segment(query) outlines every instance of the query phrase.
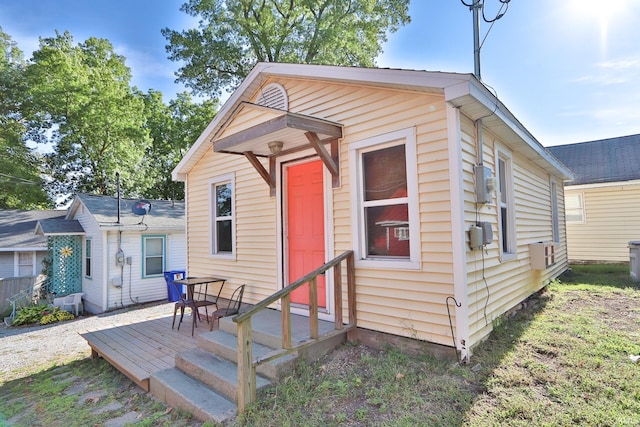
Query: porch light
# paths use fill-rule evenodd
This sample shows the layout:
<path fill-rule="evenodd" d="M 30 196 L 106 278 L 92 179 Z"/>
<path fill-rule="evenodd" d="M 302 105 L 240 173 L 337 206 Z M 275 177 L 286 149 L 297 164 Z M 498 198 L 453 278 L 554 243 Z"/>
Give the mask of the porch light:
<path fill-rule="evenodd" d="M 282 150 L 283 146 L 283 142 L 281 141 L 272 141 L 268 143 L 268 147 L 270 151 L 273 155 L 278 155 Z"/>

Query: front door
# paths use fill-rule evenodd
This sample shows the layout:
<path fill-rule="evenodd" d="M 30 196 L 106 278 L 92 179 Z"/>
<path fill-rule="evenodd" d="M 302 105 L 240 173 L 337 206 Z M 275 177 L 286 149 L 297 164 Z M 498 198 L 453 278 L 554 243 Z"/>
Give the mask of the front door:
<path fill-rule="evenodd" d="M 287 166 L 286 170 L 286 189 L 287 193 L 286 214 L 287 221 L 288 283 L 292 283 L 325 263 L 325 242 L 323 164 L 321 160 Z M 308 284 L 291 293 L 291 302 L 295 304 L 309 305 Z M 327 308 L 326 285 L 324 276 L 318 276 L 317 281 L 318 307 Z"/>

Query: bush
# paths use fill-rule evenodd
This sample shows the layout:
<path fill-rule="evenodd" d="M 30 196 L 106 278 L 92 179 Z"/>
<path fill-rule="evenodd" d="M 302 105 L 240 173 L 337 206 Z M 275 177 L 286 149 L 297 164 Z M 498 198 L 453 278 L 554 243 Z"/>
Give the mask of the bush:
<path fill-rule="evenodd" d="M 67 311 L 59 309 L 58 307 L 55 307 L 51 313 L 44 315 L 40 321 L 40 324 L 44 325 L 61 321 L 72 320 L 76 317 L 73 314 Z"/>
<path fill-rule="evenodd" d="M 46 305 L 35 305 L 22 308 L 17 313 L 13 321 L 13 326 L 17 326 L 29 324 L 34 324 L 38 323 L 43 325 L 65 320 L 71 320 L 75 318 L 73 314 L 58 307 L 53 307 Z"/>

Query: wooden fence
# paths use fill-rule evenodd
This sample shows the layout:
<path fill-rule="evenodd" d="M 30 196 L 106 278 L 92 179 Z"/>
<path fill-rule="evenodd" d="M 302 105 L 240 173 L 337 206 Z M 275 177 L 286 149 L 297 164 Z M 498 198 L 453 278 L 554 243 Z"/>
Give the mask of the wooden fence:
<path fill-rule="evenodd" d="M 42 275 L 37 276 L 20 277 L 8 278 L 4 278 L 0 279 L 0 313 L 4 313 L 12 308 L 9 299 L 24 290 L 44 283 L 46 276 Z"/>

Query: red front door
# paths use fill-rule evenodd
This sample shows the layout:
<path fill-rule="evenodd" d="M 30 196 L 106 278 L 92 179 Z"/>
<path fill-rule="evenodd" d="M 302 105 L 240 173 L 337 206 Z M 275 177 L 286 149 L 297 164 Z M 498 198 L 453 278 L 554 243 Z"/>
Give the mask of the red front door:
<path fill-rule="evenodd" d="M 322 161 L 319 160 L 287 167 L 287 237 L 288 259 L 288 282 L 292 283 L 325 263 L 325 244 L 323 174 L 323 166 Z M 306 285 L 291 293 L 291 302 L 308 305 L 309 301 L 308 286 Z M 326 307 L 326 288 L 324 276 L 319 276 L 317 280 L 318 294 L 318 307 Z"/>

